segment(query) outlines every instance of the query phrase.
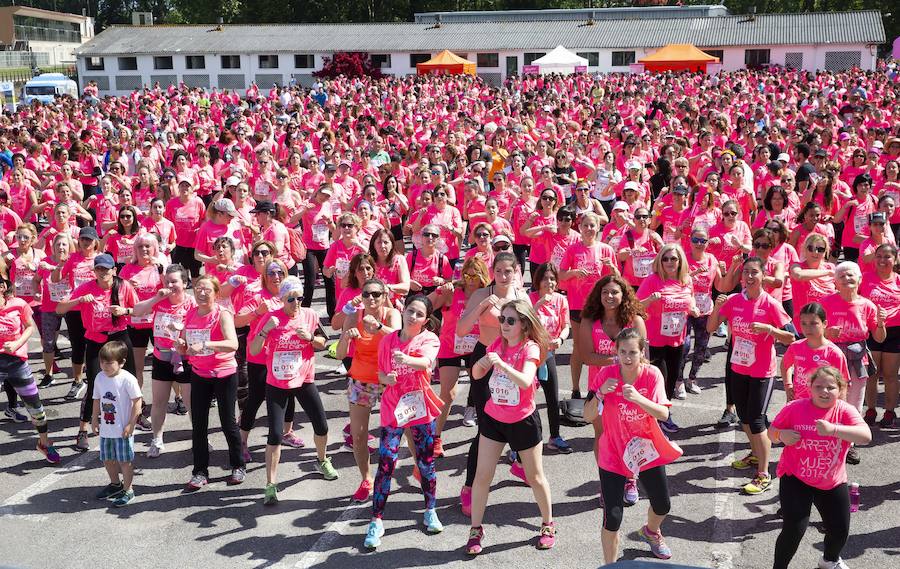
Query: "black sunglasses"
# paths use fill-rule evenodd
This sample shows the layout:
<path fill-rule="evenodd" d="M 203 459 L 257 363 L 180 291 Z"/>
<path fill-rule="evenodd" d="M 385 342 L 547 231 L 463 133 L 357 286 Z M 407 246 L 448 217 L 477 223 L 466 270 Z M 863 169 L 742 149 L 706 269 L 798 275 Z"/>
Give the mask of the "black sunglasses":
<path fill-rule="evenodd" d="M 365 299 L 371 298 L 376 299 L 381 298 L 384 293 L 380 291 L 362 291 L 361 296 Z"/>
<path fill-rule="evenodd" d="M 501 315 L 498 319 L 498 320 L 500 324 L 504 324 L 504 323 L 511 326 L 516 324 L 517 321 L 518 323 L 518 319 L 514 317 L 505 317 Z"/>
<path fill-rule="evenodd" d="M 809 245 L 811 246 L 807 246 L 807 251 L 812 253 L 813 252 L 824 254 L 826 251 L 826 247 L 822 246 L 815 246 Z"/>

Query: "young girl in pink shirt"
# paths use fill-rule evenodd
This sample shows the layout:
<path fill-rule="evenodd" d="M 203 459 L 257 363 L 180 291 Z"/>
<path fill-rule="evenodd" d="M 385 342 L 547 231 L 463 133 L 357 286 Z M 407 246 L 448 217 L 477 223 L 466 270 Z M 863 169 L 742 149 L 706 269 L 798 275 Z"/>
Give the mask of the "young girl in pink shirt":
<path fill-rule="evenodd" d="M 813 302 L 806 305 L 799 312 L 800 324 L 804 339 L 792 343 L 785 352 L 781 364 L 781 375 L 783 379 L 786 398 L 787 402 L 810 397 L 810 380 L 818 368 L 829 365 L 840 370 L 844 377 L 850 377 L 846 358 L 838 347 L 824 337 L 826 326 L 826 313 L 821 304 Z"/>

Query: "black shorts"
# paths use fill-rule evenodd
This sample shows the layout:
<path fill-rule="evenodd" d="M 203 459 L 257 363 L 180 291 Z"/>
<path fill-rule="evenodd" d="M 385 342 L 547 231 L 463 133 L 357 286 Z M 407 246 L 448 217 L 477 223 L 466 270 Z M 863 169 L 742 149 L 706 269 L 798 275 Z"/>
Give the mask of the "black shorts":
<path fill-rule="evenodd" d="M 437 358 L 437 363 L 438 369 L 445 367 L 451 367 L 466 368 L 470 367 L 469 355 L 460 355 L 446 358 Z"/>
<path fill-rule="evenodd" d="M 152 335 L 152 328 L 140 329 L 129 327 L 127 328 L 133 348 L 147 348 L 150 342 Z"/>
<path fill-rule="evenodd" d="M 484 413 L 479 423 L 479 433 L 487 438 L 497 442 L 508 444 L 513 451 L 523 451 L 534 447 L 542 442 L 542 427 L 540 417 L 536 409 L 531 415 L 520 421 L 513 423 L 505 423 L 497 420 Z"/>
<path fill-rule="evenodd" d="M 759 434 L 766 430 L 769 424 L 766 414 L 773 390 L 774 382 L 772 378 L 755 378 L 732 371 L 731 376 L 731 392 L 735 403 L 736 411 L 741 423 L 749 426 L 751 434 Z"/>
<path fill-rule="evenodd" d="M 886 329 L 887 334 L 885 340 L 882 342 L 877 342 L 870 336 L 867 340 L 867 345 L 870 351 L 875 352 L 879 352 L 895 354 L 900 353 L 900 326 L 891 326 Z"/>
<path fill-rule="evenodd" d="M 180 384 L 190 384 L 191 368 L 190 364 L 185 360 L 183 364 L 185 370 L 181 373 L 176 375 L 171 363 L 159 360 L 156 356 L 152 356 L 152 367 L 151 376 L 153 380 L 168 381 L 174 381 Z"/>
<path fill-rule="evenodd" d="M 572 322 L 579 323 L 581 322 L 581 316 L 582 310 L 569 309 L 570 315 L 570 319 Z"/>

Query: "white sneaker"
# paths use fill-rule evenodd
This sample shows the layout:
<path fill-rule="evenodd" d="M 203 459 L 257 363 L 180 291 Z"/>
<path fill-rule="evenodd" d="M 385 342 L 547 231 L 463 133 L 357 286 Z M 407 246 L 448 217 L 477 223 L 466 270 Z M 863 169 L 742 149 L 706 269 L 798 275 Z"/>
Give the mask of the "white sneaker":
<path fill-rule="evenodd" d="M 844 563 L 843 559 L 839 558 L 838 560 L 833 562 L 825 560 L 823 556 L 818 563 L 818 567 L 821 569 L 849 569 L 847 565 Z"/>
<path fill-rule="evenodd" d="M 148 458 L 158 458 L 165 449 L 164 442 L 153 439 L 147 452 Z"/>
<path fill-rule="evenodd" d="M 462 424 L 467 427 L 474 427 L 477 423 L 477 416 L 476 411 L 474 407 L 466 407 L 463 418 Z"/>
<path fill-rule="evenodd" d="M 683 382 L 678 382 L 675 389 L 674 396 L 677 399 L 682 400 L 686 399 L 686 392 L 685 387 Z"/>
<path fill-rule="evenodd" d="M 696 395 L 703 393 L 701 389 L 695 382 L 691 381 L 687 382 L 685 387 L 687 392 Z"/>

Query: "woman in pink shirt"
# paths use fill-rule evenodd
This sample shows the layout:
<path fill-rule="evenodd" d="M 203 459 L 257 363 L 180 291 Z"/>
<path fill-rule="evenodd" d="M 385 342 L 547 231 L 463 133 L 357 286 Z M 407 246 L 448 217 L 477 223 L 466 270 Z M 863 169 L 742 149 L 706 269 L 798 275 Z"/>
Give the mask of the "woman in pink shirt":
<path fill-rule="evenodd" d="M 800 261 L 791 264 L 789 270 L 793 299 L 793 303 L 800 307 L 812 302 L 816 302 L 835 291 L 834 272 L 834 264 L 827 262 L 830 248 L 826 237 L 817 233 L 812 233 L 807 236 L 800 248 Z M 800 325 L 798 314 L 794 313 L 793 324 L 796 330 Z"/>
<path fill-rule="evenodd" d="M 195 194 L 193 182 L 187 179 L 181 179 L 178 184 L 178 195 L 167 202 L 165 212 L 167 218 L 175 224 L 175 246 L 172 252 L 172 260 L 188 269 L 193 279 L 200 274 L 201 264 L 194 256 L 194 248 L 196 240 L 197 231 L 205 219 L 206 207 L 201 198 Z"/>
<path fill-rule="evenodd" d="M 150 214 L 142 219 L 141 224 L 142 229 L 146 232 L 155 235 L 159 238 L 160 248 L 161 254 L 168 260 L 176 244 L 176 234 L 174 224 L 169 220 L 165 218 L 165 202 L 159 198 L 154 198 L 150 203 L 149 210 Z"/>
<path fill-rule="evenodd" d="M 276 472 L 281 454 L 281 446 L 284 433 L 283 429 L 288 401 L 296 400 L 307 414 L 313 427 L 318 464 L 317 469 L 326 480 L 335 480 L 339 477 L 326 454 L 328 427 L 325 411 L 315 384 L 315 350 L 323 350 L 327 339 L 320 327 L 317 313 L 310 308 L 301 307 L 303 285 L 298 277 L 287 277 L 281 284 L 279 290 L 282 306 L 262 318 L 264 322 L 257 330 L 248 347 L 249 353 L 254 356 L 263 355 L 266 360 L 266 397 L 268 424 L 269 429 L 266 448 L 266 483 L 264 505 L 275 505 L 278 501 L 277 495 Z"/>
<path fill-rule="evenodd" d="M 236 218 L 237 211 L 232 201 L 226 198 L 219 198 L 210 205 L 206 212 L 205 219 L 197 231 L 194 246 L 194 258 L 198 261 L 204 263 L 204 273 L 213 271 L 218 262 L 214 247 L 215 241 L 221 237 L 229 237 L 234 245 L 234 255 L 237 260 L 245 259 L 243 233 L 243 229 L 240 223 Z"/>
<path fill-rule="evenodd" d="M 740 213 L 737 202 L 729 200 L 721 205 L 722 215 L 722 221 L 709 230 L 709 252 L 718 259 L 727 262 L 738 254 L 750 252 L 752 239 L 750 228 L 746 222 L 738 219 Z"/>
<path fill-rule="evenodd" d="M 631 285 L 636 288 L 651 274 L 654 261 L 663 244 L 662 240 L 655 231 L 651 231 L 649 226 L 651 215 L 647 208 L 641 207 L 634 211 L 634 227 L 624 232 L 616 250 L 617 258 L 620 264 L 623 277 Z"/>
<path fill-rule="evenodd" d="M 372 550 L 380 545 L 384 530 L 382 519 L 404 429 L 411 433 L 415 449 L 415 458 L 421 478 L 421 485 L 425 500 L 424 524 L 428 533 L 435 534 L 444 530 L 436 512 L 436 474 L 434 464 L 434 447 L 436 420 L 445 404 L 431 391 L 430 380 L 440 346 L 439 338 L 424 327 L 433 310 L 431 303 L 426 296 L 419 294 L 408 298 L 402 316 L 401 329 L 385 334 L 378 346 L 378 381 L 384 388 L 381 399 L 380 421 L 381 425 L 380 459 L 374 484 L 373 505 L 373 516 L 368 528 L 364 546 Z"/>
<path fill-rule="evenodd" d="M 865 274 L 874 270 L 875 266 L 875 253 L 878 247 L 884 244 L 890 244 L 894 243 L 894 237 L 890 232 L 887 214 L 880 212 L 876 212 L 869 215 L 869 226 L 870 234 L 860 243 L 859 250 L 860 255 L 858 260 L 861 272 Z"/>
<path fill-rule="evenodd" d="M 452 278 L 453 266 L 447 256 L 439 251 L 437 244 L 440 239 L 441 231 L 436 225 L 428 224 L 423 227 L 421 232 L 422 242 L 421 248 L 413 248 L 412 252 L 407 255 L 407 262 L 410 273 L 410 291 L 429 294 Z"/>
<path fill-rule="evenodd" d="M 845 460 L 852 444 L 868 444 L 872 437 L 871 432 L 854 407 L 842 400 L 847 390 L 847 380 L 840 370 L 826 365 L 815 372 L 810 382 L 812 396 L 794 401 L 783 408 L 776 417 L 769 432 L 772 442 L 782 442 L 785 446 L 778 464 L 777 474 L 780 478 L 779 493 L 783 526 L 775 545 L 773 568 L 787 569 L 807 529 L 811 505 L 815 504 L 825 528 L 824 551 L 818 566 L 836 569 L 847 567 L 839 557 L 849 535 L 850 519 L 850 507 Z"/>
<path fill-rule="evenodd" d="M 309 203 L 299 209 L 290 223 L 302 222 L 302 233 L 303 241 L 307 248 L 307 255 L 303 262 L 304 288 L 303 307 L 310 307 L 315 287 L 315 281 L 318 273 L 324 266 L 326 255 L 332 243 L 331 237 L 337 227 L 335 223 L 332 202 L 333 190 L 332 186 L 322 185 L 317 188 L 310 199 Z M 331 278 L 324 278 L 325 286 L 326 306 L 333 306 L 335 301 L 335 281 Z"/>
<path fill-rule="evenodd" d="M 684 397 L 686 393 L 699 394 L 701 390 L 696 380 L 700 368 L 707 358 L 709 352 L 708 347 L 710 335 L 706 330 L 707 319 L 713 308 L 713 286 L 721 286 L 723 265 L 711 254 L 707 252 L 708 238 L 708 230 L 698 227 L 692 231 L 689 238 L 690 248 L 686 256 L 689 275 L 691 279 L 694 299 L 699 316 L 689 316 L 683 351 L 682 384 L 680 388 L 676 386 L 676 398 Z M 691 370 L 687 378 L 683 378 L 683 370 L 687 367 L 688 355 L 691 350 L 691 336 L 693 336 L 693 353 L 690 360 L 692 364 Z"/>
<path fill-rule="evenodd" d="M 136 240 L 142 229 L 138 222 L 138 212 L 133 206 L 123 206 L 119 211 L 115 228 L 106 232 L 101 243 L 101 248 L 112 256 L 116 262 L 117 268 L 121 270 L 124 265 L 131 260 L 134 254 Z"/>
<path fill-rule="evenodd" d="M 794 341 L 794 334 L 784 329 L 791 320 L 780 304 L 763 290 L 763 261 L 757 257 L 751 257 L 742 262 L 741 273 L 742 291 L 728 296 L 723 294 L 717 298 L 707 324 L 707 331 L 711 333 L 727 318 L 731 341 L 731 350 L 726 365 L 728 373 L 725 380 L 731 384 L 730 389 L 742 427 L 750 442 L 751 454 L 732 463 L 733 468 L 741 470 L 757 467 L 757 473 L 751 482 L 742 487 L 744 492 L 751 495 L 759 494 L 771 488 L 771 479 L 768 469 L 771 448 L 766 433 L 768 423 L 766 412 L 771 395 L 776 365 L 775 341 L 787 345 Z"/>
<path fill-rule="evenodd" d="M 473 363 L 472 379 L 488 383 L 490 394 L 479 425 L 479 447 L 477 467 L 472 493 L 472 508 L 471 525 L 466 550 L 469 555 L 481 554 L 484 531 L 481 525 L 498 460 L 507 444 L 521 456 L 528 483 L 531 487 L 540 510 L 542 520 L 538 543 L 538 549 L 551 549 L 555 543 L 556 526 L 553 520 L 550 489 L 543 472 L 541 455 L 542 439 L 540 418 L 537 412 L 534 395 L 537 388 L 537 369 L 544 360 L 550 341 L 547 333 L 528 300 L 512 300 L 503 305 L 499 315 L 501 335 L 487 347 L 485 355 Z"/>
<path fill-rule="evenodd" d="M 135 239 L 132 255 L 120 270 L 119 276 L 130 283 L 136 292 L 139 302 L 144 301 L 154 296 L 163 285 L 163 265 L 159 264 L 158 259 L 159 252 L 158 241 L 155 236 L 143 233 Z M 153 322 L 151 314 L 143 316 L 134 316 L 130 317 L 129 332 L 134 352 L 135 363 L 139 385 L 143 387 L 143 374 L 146 352 L 152 333 Z M 141 426 L 142 422 L 140 418 L 137 423 Z"/>
<path fill-rule="evenodd" d="M 234 353 L 237 348 L 237 341 L 232 313 L 218 306 L 216 299 L 219 289 L 219 282 L 213 277 L 202 276 L 195 281 L 193 290 L 197 305 L 188 310 L 184 317 L 184 326 L 176 342 L 177 351 L 188 358 L 191 368 L 191 406 L 193 466 L 192 477 L 187 485 L 187 491 L 197 491 L 209 483 L 209 457 L 208 428 L 210 404 L 214 396 L 218 402 L 218 410 L 221 428 L 228 444 L 229 463 L 233 471 L 227 480 L 229 486 L 243 483 L 245 476 L 245 461 L 241 452 L 240 431 L 234 417 L 238 382 L 237 369 Z"/>
<path fill-rule="evenodd" d="M 383 228 L 375 232 L 370 240 L 369 253 L 375 262 L 375 276 L 383 281 L 389 289 L 395 306 L 402 307 L 402 299 L 408 294 L 410 286 L 409 268 L 402 252 L 398 252 L 392 233 L 388 230 Z"/>
<path fill-rule="evenodd" d="M 360 219 L 354 213 L 344 213 L 338 217 L 338 226 L 340 238 L 332 243 L 327 252 L 322 263 L 322 271 L 327 283 L 329 279 L 333 280 L 335 299 L 330 303 L 326 293 L 326 306 L 329 316 L 333 316 L 335 309 L 336 298 L 340 297 L 346 285 L 345 280 L 349 270 L 350 261 L 356 254 L 365 252 L 358 242 L 358 234 L 360 226 Z"/>
<path fill-rule="evenodd" d="M 894 271 L 898 261 L 898 250 L 895 244 L 883 244 L 876 249 L 874 257 L 874 271 L 865 273 L 860 288 L 860 294 L 886 310 L 886 338 L 882 343 L 870 338 L 866 341 L 879 374 L 884 382 L 885 410 L 881 420 L 877 422 L 883 428 L 893 428 L 896 418 L 895 409 L 898 402 L 898 391 L 900 387 L 898 383 L 898 370 L 900 370 L 900 276 Z M 878 381 L 874 380 L 867 382 L 865 399 L 867 408 L 864 417 L 868 424 L 876 424 Z"/>
<path fill-rule="evenodd" d="M 859 244 L 869 235 L 868 215 L 877 211 L 877 201 L 871 192 L 872 186 L 872 177 L 867 174 L 859 174 L 853 181 L 853 192 L 850 200 L 846 201 L 835 216 L 834 220 L 836 224 L 843 223 L 843 231 L 841 237 L 841 244 L 845 260 L 856 262 L 859 256 Z"/>
<path fill-rule="evenodd" d="M 58 234 L 51 243 L 51 254 L 42 260 L 38 265 L 37 275 L 41 288 L 41 303 L 40 307 L 41 317 L 41 333 L 42 353 L 45 370 L 45 374 L 38 387 L 45 388 L 54 384 L 53 373 L 58 370 L 55 361 L 55 356 L 62 317 L 55 312 L 58 302 L 68 298 L 72 290 L 69 280 L 60 279 L 60 271 L 63 265 L 75 248 L 72 238 L 65 234 Z M 56 274 L 57 282 L 52 281 L 52 274 Z"/>

